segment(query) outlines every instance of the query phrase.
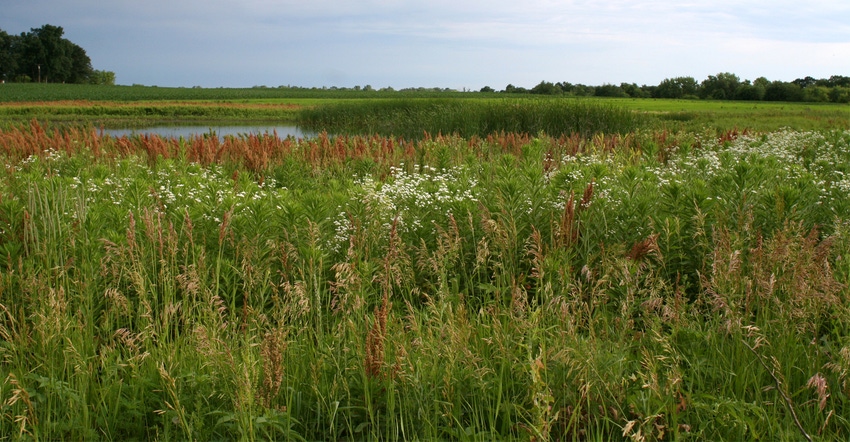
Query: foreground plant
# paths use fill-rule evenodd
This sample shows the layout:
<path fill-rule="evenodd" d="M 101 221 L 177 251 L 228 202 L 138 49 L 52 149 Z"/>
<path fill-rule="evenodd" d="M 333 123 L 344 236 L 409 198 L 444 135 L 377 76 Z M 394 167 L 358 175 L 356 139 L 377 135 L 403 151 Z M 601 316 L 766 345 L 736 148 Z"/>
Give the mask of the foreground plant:
<path fill-rule="evenodd" d="M 850 382 L 848 291 L 850 229 L 845 176 L 850 158 L 850 132 L 704 135 L 645 132 L 594 137 L 497 134 L 482 138 L 428 137 L 415 142 L 374 136 L 282 140 L 272 136 L 217 139 L 102 138 L 89 131 L 52 132 L 35 125 L 0 133 L 5 172 L 0 191 L 0 415 L 0 437 L 62 439 L 176 438 L 181 439 L 564 439 L 705 440 L 836 438 L 850 430 L 846 412 Z"/>

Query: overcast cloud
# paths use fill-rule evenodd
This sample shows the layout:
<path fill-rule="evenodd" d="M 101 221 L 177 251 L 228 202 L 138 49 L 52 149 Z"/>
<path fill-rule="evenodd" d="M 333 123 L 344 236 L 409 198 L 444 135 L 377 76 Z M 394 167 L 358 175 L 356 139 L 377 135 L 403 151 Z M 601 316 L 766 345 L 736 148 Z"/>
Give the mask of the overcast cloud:
<path fill-rule="evenodd" d="M 692 76 L 699 81 L 718 72 L 733 72 L 743 79 L 765 78 L 786 81 L 809 75 L 818 78 L 850 74 L 850 3 L 845 0 L 769 1 L 653 1 L 441 0 L 420 1 L 352 0 L 273 1 L 269 0 L 5 0 L 0 15 L 0 29 L 14 35 L 48 24 L 64 27 L 66 38 L 86 49 L 96 69 L 115 71 L 118 83 L 169 86 L 239 87 L 292 85 L 307 86 L 440 87 L 478 89 L 486 85 L 502 90 L 508 83 L 529 88 L 543 80 L 597 85 L 623 82 L 654 85 L 669 77 Z"/>

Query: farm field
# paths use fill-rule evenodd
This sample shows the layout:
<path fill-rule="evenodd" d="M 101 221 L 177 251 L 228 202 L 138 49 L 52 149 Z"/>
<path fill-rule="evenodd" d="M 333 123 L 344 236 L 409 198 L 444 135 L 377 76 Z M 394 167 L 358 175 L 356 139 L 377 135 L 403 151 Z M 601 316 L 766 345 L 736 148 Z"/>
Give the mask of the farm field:
<path fill-rule="evenodd" d="M 346 114 L 356 128 L 364 115 L 384 115 L 368 133 L 295 139 L 263 135 L 184 138 L 101 136 L 92 121 L 64 125 L 10 117 L 0 128 L 0 333 L 0 439 L 499 440 L 836 440 L 850 433 L 850 222 L 850 138 L 845 107 L 765 106 L 752 111 L 723 103 L 658 102 L 635 113 L 625 99 L 575 102 L 425 98 L 411 108 L 398 101 L 324 98 L 320 107 L 309 98 L 261 98 L 213 103 L 183 97 L 167 102 L 52 102 L 46 109 L 136 109 L 155 106 L 267 109 L 330 126 Z M 397 137 L 402 114 L 439 130 Z M 572 115 L 569 125 L 554 126 L 555 115 Z M 26 105 L 19 102 L 0 104 L 0 112 Z M 702 123 L 723 113 L 728 119 L 714 125 Z"/>

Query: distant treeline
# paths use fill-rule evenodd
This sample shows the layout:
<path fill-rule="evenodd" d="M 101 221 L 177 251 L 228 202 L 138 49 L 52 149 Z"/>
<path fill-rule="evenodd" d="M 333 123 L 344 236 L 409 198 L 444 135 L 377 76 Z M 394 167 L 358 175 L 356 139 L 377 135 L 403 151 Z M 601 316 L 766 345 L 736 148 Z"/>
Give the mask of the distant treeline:
<path fill-rule="evenodd" d="M 115 84 L 115 73 L 106 71 L 99 71 L 92 68 L 91 61 L 83 48 L 62 37 L 65 32 L 62 27 L 47 24 L 39 28 L 33 28 L 29 32 L 13 35 L 0 29 L 0 82 L 31 82 L 109 84 Z"/>
<path fill-rule="evenodd" d="M 621 83 L 620 85 L 606 84 L 599 86 L 590 86 L 565 82 L 554 83 L 542 81 L 531 89 L 527 89 L 509 84 L 501 93 L 522 93 L 546 95 L 556 95 L 563 94 L 577 96 L 653 98 L 739 100 L 760 101 L 823 102 L 850 103 L 850 77 L 835 75 L 825 79 L 816 79 L 809 76 L 789 82 L 771 81 L 764 77 L 759 77 L 753 81 L 740 79 L 737 75 L 730 73 L 719 73 L 699 82 L 692 77 L 667 78 L 658 85 L 654 86 Z M 496 92 L 493 88 L 483 87 L 480 92 Z"/>

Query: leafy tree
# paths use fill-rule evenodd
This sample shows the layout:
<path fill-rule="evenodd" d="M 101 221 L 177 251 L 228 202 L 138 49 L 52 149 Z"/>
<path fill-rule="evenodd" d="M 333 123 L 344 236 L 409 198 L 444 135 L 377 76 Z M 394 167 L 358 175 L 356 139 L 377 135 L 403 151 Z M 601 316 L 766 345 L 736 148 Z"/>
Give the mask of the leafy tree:
<path fill-rule="evenodd" d="M 68 42 L 70 47 L 70 54 L 72 63 L 71 67 L 70 74 L 66 81 L 72 83 L 83 83 L 89 80 L 94 71 L 92 67 L 90 59 L 83 48 L 75 44 Z M 114 85 L 114 72 L 112 82 Z"/>
<path fill-rule="evenodd" d="M 735 99 L 739 100 L 758 101 L 763 99 L 765 92 L 765 87 L 760 84 L 754 84 L 749 82 L 749 80 L 744 80 L 738 87 L 735 92 Z"/>
<path fill-rule="evenodd" d="M 850 103 L 850 87 L 835 86 L 831 89 L 829 95 L 831 102 L 840 103 Z"/>
<path fill-rule="evenodd" d="M 577 96 L 591 96 L 595 95 L 595 87 L 581 84 L 575 84 L 572 89 L 572 93 Z"/>
<path fill-rule="evenodd" d="M 810 86 L 803 89 L 803 100 L 810 102 L 826 102 L 830 101 L 830 88 L 823 86 Z"/>
<path fill-rule="evenodd" d="M 773 81 L 766 89 L 764 99 L 767 101 L 803 101 L 803 92 L 801 87 L 797 84 L 779 81 Z"/>
<path fill-rule="evenodd" d="M 603 84 L 603 85 L 596 87 L 594 93 L 595 96 L 604 97 L 627 97 L 628 95 L 621 87 L 611 84 Z"/>
<path fill-rule="evenodd" d="M 810 76 L 806 76 L 805 78 L 800 78 L 796 79 L 791 83 L 795 84 L 801 88 L 804 89 L 808 87 L 813 86 L 817 83 L 816 79 Z"/>
<path fill-rule="evenodd" d="M 700 86 L 693 77 L 677 77 L 663 80 L 655 89 L 653 97 L 660 98 L 683 98 L 692 95 L 696 95 Z"/>
<path fill-rule="evenodd" d="M 62 36 L 64 32 L 62 27 L 47 25 L 37 29 L 33 28 L 29 33 L 22 34 L 22 49 L 20 61 L 21 67 L 21 72 L 27 74 L 38 81 L 53 82 L 63 82 L 70 74 L 73 62 L 69 52 L 71 48 L 63 40 Z"/>
<path fill-rule="evenodd" d="M 89 84 L 114 85 L 115 83 L 115 73 L 110 71 L 93 70 L 91 75 L 89 77 Z"/>
<path fill-rule="evenodd" d="M 524 88 L 521 87 L 517 87 L 511 84 L 508 84 L 505 88 L 504 92 L 507 93 L 527 93 L 528 91 Z"/>
<path fill-rule="evenodd" d="M 0 29 L 0 80 L 6 81 L 14 78 L 17 71 L 17 58 L 15 52 L 18 41 L 18 36 L 11 35 Z"/>
<path fill-rule="evenodd" d="M 534 94 L 549 95 L 555 95 L 563 93 L 563 92 L 559 87 L 554 84 L 550 82 L 541 81 L 541 82 L 530 90 L 530 93 Z"/>
<path fill-rule="evenodd" d="M 25 81 L 61 82 L 80 83 L 91 82 L 90 77 L 93 73 L 90 59 L 83 48 L 62 37 L 65 32 L 62 27 L 47 24 L 39 28 L 33 28 L 29 32 L 14 36 L 0 30 L 0 79 L 6 80 Z"/>
<path fill-rule="evenodd" d="M 700 97 L 703 98 L 724 100 L 725 99 L 733 99 L 740 84 L 740 80 L 738 76 L 734 74 L 726 72 L 727 73 L 720 73 L 715 76 L 710 75 L 707 79 L 702 82 L 700 88 Z"/>
<path fill-rule="evenodd" d="M 834 87 L 838 86 L 843 87 L 850 87 L 850 77 L 837 75 L 832 75 L 828 80 L 827 86 Z"/>
<path fill-rule="evenodd" d="M 646 98 L 651 96 L 651 92 L 647 91 L 645 86 L 640 87 L 634 83 L 630 84 L 626 83 L 621 83 L 619 87 L 625 92 L 627 96 L 634 98 Z"/>
<path fill-rule="evenodd" d="M 485 86 L 480 89 L 480 92 L 485 93 L 491 93 L 496 91 L 492 88 L 493 87 L 488 86 Z"/>

